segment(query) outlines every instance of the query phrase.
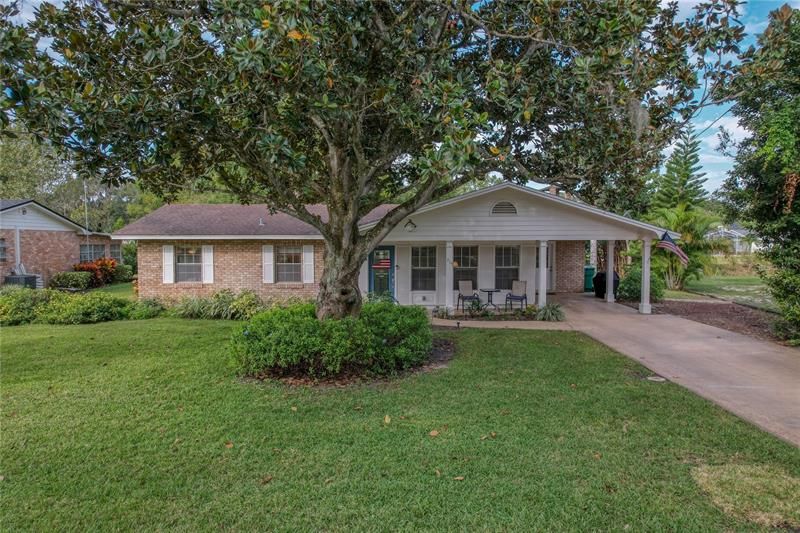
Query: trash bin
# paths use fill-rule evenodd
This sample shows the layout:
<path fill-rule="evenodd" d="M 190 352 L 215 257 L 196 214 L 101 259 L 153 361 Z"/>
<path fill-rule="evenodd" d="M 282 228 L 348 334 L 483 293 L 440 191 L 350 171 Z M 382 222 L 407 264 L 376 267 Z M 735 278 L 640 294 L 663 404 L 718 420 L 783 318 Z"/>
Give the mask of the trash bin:
<path fill-rule="evenodd" d="M 596 267 L 592 265 L 586 265 L 584 268 L 584 292 L 591 292 L 593 289 L 593 278 L 595 274 Z"/>
<path fill-rule="evenodd" d="M 22 286 L 35 289 L 37 282 L 37 275 L 7 275 L 4 279 L 5 284 L 12 285 L 22 285 Z"/>
<path fill-rule="evenodd" d="M 598 272 L 593 279 L 594 293 L 597 298 L 605 298 L 606 292 L 606 272 Z M 619 278 L 618 274 L 614 271 L 614 292 L 615 298 L 618 291 L 619 283 Z"/>

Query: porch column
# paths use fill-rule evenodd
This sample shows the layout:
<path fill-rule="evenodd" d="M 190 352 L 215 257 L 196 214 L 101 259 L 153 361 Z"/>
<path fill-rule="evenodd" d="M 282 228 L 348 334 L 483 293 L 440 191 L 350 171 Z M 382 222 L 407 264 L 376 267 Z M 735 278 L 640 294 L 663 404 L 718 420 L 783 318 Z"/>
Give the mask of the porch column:
<path fill-rule="evenodd" d="M 606 267 L 606 302 L 611 303 L 615 302 L 614 291 L 614 245 L 615 241 L 612 239 L 607 240 Z"/>
<path fill-rule="evenodd" d="M 543 240 L 539 242 L 539 260 L 537 272 L 538 279 L 537 296 L 537 306 L 541 308 L 546 304 L 547 282 L 547 251 L 548 241 Z"/>
<path fill-rule="evenodd" d="M 648 238 L 643 240 L 642 253 L 642 264 L 641 287 L 641 298 L 639 306 L 639 312 L 643 314 L 651 314 L 650 295 L 651 261 L 651 239 Z"/>
<path fill-rule="evenodd" d="M 445 251 L 445 305 L 448 310 L 454 309 L 454 302 L 453 283 L 454 277 L 453 262 L 454 258 L 453 247 L 453 242 L 446 242 Z"/>

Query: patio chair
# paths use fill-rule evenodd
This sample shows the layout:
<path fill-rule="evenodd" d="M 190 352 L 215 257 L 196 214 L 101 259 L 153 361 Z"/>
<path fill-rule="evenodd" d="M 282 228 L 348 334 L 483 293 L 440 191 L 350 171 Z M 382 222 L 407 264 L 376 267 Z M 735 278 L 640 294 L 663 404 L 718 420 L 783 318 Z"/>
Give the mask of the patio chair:
<path fill-rule="evenodd" d="M 525 281 L 514 280 L 512 283 L 512 288 L 510 292 L 506 294 L 505 309 L 507 311 L 510 305 L 513 311 L 513 302 L 520 302 L 520 308 L 523 309 L 527 307 L 527 296 L 526 292 L 527 286 L 527 282 Z"/>
<path fill-rule="evenodd" d="M 465 312 L 465 303 L 476 301 L 480 303 L 480 296 L 473 289 L 471 280 L 460 280 L 458 283 L 459 291 L 456 308 L 457 311 L 459 303 L 461 304 L 462 312 Z"/>

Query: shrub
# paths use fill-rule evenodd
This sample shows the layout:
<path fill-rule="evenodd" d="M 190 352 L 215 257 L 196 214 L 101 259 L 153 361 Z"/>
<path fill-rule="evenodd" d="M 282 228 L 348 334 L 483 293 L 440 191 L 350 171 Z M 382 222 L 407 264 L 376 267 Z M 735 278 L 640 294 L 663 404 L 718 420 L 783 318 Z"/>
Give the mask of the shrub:
<path fill-rule="evenodd" d="M 93 277 L 92 287 L 99 287 L 114 281 L 117 264 L 115 260 L 110 258 L 100 258 L 93 261 L 79 263 L 73 266 L 73 271 L 84 272 L 90 272 Z"/>
<path fill-rule="evenodd" d="M 233 315 L 232 306 L 236 297 L 232 291 L 227 289 L 214 293 L 208 301 L 207 310 L 207 318 L 216 319 L 224 319 L 228 320 L 234 318 Z"/>
<path fill-rule="evenodd" d="M 47 289 L 41 290 L 12 286 L 8 286 L 0 290 L 0 325 L 6 326 L 24 324 L 34 322 L 43 307 L 47 306 L 51 299 L 67 295 L 58 291 Z"/>
<path fill-rule="evenodd" d="M 155 318 L 161 315 L 165 309 L 161 302 L 155 299 L 144 299 L 130 303 L 127 312 L 128 318 L 132 320 L 137 320 Z"/>
<path fill-rule="evenodd" d="M 68 294 L 58 293 L 63 297 L 51 298 L 46 305 L 39 309 L 37 315 L 37 321 L 50 324 L 79 324 L 92 323 L 116 320 L 127 318 L 130 304 L 129 300 L 111 295 L 104 292 L 91 292 L 82 294 Z"/>
<path fill-rule="evenodd" d="M 130 282 L 133 277 L 133 270 L 131 266 L 126 264 L 117 264 L 116 268 L 114 272 L 112 281 L 115 283 L 119 283 Z"/>
<path fill-rule="evenodd" d="M 420 364 L 426 360 L 432 345 L 432 335 L 426 312 L 423 308 L 397 306 L 386 302 L 368 303 L 363 306 L 361 317 L 319 321 L 316 317 L 314 304 L 306 303 L 274 308 L 257 314 L 234 334 L 232 341 L 232 351 L 239 370 L 249 375 L 267 373 L 279 375 L 300 374 L 315 377 L 331 376 L 350 371 L 375 373 L 385 375 Z"/>
<path fill-rule="evenodd" d="M 137 242 L 132 241 L 122 244 L 121 251 L 124 264 L 128 265 L 131 269 L 133 274 L 137 274 Z"/>
<path fill-rule="evenodd" d="M 74 271 L 68 272 L 60 272 L 53 275 L 50 280 L 49 285 L 51 288 L 70 289 L 78 289 L 83 290 L 87 289 L 92 285 L 93 277 L 93 273 L 82 271 L 78 272 Z"/>
<path fill-rule="evenodd" d="M 563 321 L 565 318 L 565 314 L 560 304 L 554 303 L 550 303 L 540 307 L 536 313 L 536 320 L 543 321 Z"/>
<path fill-rule="evenodd" d="M 641 297 L 641 282 L 642 272 L 640 267 L 636 266 L 631 268 L 620 282 L 617 295 L 620 300 L 627 301 L 639 301 Z M 663 277 L 653 272 L 650 278 L 650 295 L 651 301 L 659 301 L 663 299 L 666 285 Z"/>
<path fill-rule="evenodd" d="M 249 320 L 257 313 L 265 309 L 265 305 L 258 296 L 252 291 L 248 290 L 244 290 L 237 295 L 231 304 L 231 314 L 234 319 L 243 320 Z"/>

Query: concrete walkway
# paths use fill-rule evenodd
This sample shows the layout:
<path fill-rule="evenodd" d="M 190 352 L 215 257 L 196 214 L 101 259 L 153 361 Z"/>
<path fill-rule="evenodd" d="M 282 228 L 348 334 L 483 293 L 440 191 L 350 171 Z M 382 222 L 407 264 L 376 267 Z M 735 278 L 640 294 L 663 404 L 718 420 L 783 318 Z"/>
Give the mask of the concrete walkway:
<path fill-rule="evenodd" d="M 496 322 L 461 321 L 461 327 L 577 330 L 636 360 L 654 372 L 714 402 L 724 408 L 795 445 L 800 447 L 800 350 L 757 339 L 671 315 L 641 315 L 631 308 L 616 304 L 608 304 L 591 296 L 558 297 L 565 309 L 568 321 L 560 323 L 522 322 Z M 453 325 L 452 321 L 435 320 L 434 325 Z"/>

